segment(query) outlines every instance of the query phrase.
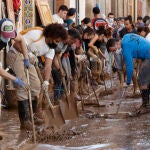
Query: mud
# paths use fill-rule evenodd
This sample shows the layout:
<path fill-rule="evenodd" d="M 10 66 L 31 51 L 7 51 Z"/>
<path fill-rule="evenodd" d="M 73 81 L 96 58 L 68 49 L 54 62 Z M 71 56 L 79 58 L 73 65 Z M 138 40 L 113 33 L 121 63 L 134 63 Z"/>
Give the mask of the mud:
<path fill-rule="evenodd" d="M 119 89 L 120 90 L 115 90 L 113 94 L 99 97 L 99 103 L 101 107 L 97 107 L 97 105 L 89 105 L 91 101 L 95 101 L 94 95 L 90 100 L 88 99 L 85 101 L 87 105 L 84 106 L 84 111 L 81 111 L 79 115 L 79 119 L 69 121 L 67 120 L 65 124 L 61 129 L 55 130 L 52 128 L 42 128 L 36 133 L 37 139 L 37 144 L 35 145 L 32 144 L 32 132 L 21 132 L 19 128 L 19 122 L 18 117 L 16 111 L 9 110 L 3 110 L 0 125 L 0 136 L 3 138 L 0 141 L 0 150 L 14 149 L 27 150 L 150 150 L 150 117 L 149 113 L 141 115 L 137 117 L 130 117 L 129 114 L 137 109 L 141 104 L 141 97 L 132 98 L 130 97 L 131 89 L 129 89 L 124 97 L 121 97 L 123 91 Z M 116 87 L 118 85 L 112 85 Z"/>

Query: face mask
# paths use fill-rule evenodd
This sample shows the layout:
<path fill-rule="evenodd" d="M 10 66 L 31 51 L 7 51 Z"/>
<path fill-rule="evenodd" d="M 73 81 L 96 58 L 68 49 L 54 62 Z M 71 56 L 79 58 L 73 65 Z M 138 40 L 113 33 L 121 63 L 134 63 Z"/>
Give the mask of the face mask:
<path fill-rule="evenodd" d="M 85 24 L 83 27 L 84 31 L 87 27 Z"/>
<path fill-rule="evenodd" d="M 64 53 L 66 50 L 68 46 L 69 45 L 65 45 L 63 42 L 59 42 L 55 50 L 55 52 L 60 52 Z"/>
<path fill-rule="evenodd" d="M 0 38 L 2 41 L 2 42 L 7 43 L 10 41 L 10 38 L 3 38 L 1 35 Z"/>
<path fill-rule="evenodd" d="M 116 52 L 118 54 L 120 54 L 122 49 L 120 48 L 121 49 L 117 49 Z"/>
<path fill-rule="evenodd" d="M 73 22 L 77 21 L 76 20 L 76 18 L 73 18 Z"/>
<path fill-rule="evenodd" d="M 121 24 L 121 27 L 124 28 L 124 24 Z"/>
<path fill-rule="evenodd" d="M 54 49 L 57 47 L 57 44 L 54 43 L 50 43 L 46 45 L 50 46 L 48 47 Z"/>
<path fill-rule="evenodd" d="M 114 22 L 114 18 L 109 18 L 109 23 L 113 23 Z"/>
<path fill-rule="evenodd" d="M 76 44 L 72 44 L 71 46 L 72 50 L 76 50 Z"/>

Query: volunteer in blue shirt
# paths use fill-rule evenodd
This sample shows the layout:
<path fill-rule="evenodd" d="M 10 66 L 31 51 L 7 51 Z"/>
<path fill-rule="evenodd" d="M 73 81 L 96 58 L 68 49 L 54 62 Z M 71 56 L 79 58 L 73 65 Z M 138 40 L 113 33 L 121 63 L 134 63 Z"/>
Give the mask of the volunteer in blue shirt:
<path fill-rule="evenodd" d="M 150 42 L 144 38 L 136 34 L 132 33 L 131 33 L 124 36 L 121 42 L 122 49 L 122 53 L 125 61 L 126 67 L 127 78 L 126 82 L 126 86 L 128 86 L 130 85 L 133 74 L 134 65 L 133 60 L 134 58 L 143 60 L 142 61 L 142 64 L 139 72 L 138 79 L 138 83 L 141 91 L 142 97 L 143 103 L 142 101 L 142 106 L 146 109 L 149 104 L 150 85 Z M 107 43 L 107 50 L 112 52 L 117 50 L 117 48 L 116 39 L 109 39 Z"/>

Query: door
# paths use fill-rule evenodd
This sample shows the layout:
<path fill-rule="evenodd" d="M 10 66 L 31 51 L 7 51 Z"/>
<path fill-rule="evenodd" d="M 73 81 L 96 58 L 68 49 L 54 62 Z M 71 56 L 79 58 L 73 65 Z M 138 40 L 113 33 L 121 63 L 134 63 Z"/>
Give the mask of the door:
<path fill-rule="evenodd" d="M 50 8 L 47 0 L 36 0 L 36 6 L 38 10 L 39 14 L 42 24 L 43 25 L 45 26 L 53 22 L 51 11 L 51 9 Z"/>

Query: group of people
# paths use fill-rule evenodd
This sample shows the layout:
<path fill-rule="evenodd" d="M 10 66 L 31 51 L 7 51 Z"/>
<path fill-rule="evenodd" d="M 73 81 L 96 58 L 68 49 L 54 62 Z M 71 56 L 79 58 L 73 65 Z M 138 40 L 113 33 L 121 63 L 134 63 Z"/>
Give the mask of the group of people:
<path fill-rule="evenodd" d="M 118 72 L 121 87 L 128 87 L 133 79 L 134 93 L 138 87 L 140 88 L 143 102 L 142 105 L 146 109 L 149 105 L 150 83 L 150 64 L 149 66 L 150 56 L 149 27 L 150 19 L 149 17 L 145 23 L 137 23 L 135 27 L 130 16 L 123 18 L 117 18 L 115 23 L 114 14 L 109 12 L 107 19 L 100 15 L 100 9 L 94 6 L 93 10 L 94 18 L 92 19 L 86 17 L 82 20 L 81 25 L 76 25 L 74 19 L 76 15 L 76 11 L 75 8 L 69 8 L 63 4 L 59 9 L 57 14 L 52 15 L 55 22 L 44 27 L 34 27 L 23 31 L 18 34 L 15 30 L 15 26 L 10 19 L 6 18 L 0 20 L 0 49 L 7 47 L 6 63 L 15 72 L 16 76 L 11 75 L 1 68 L 0 71 L 0 75 L 7 79 L 13 80 L 16 85 L 18 105 L 18 111 L 21 129 L 32 129 L 32 127 L 29 110 L 29 103 L 28 90 L 31 89 L 32 100 L 32 104 L 35 122 L 37 124 L 42 124 L 44 120 L 35 114 L 38 112 L 37 105 L 41 89 L 49 93 L 49 86 L 53 87 L 54 99 L 54 105 L 59 105 L 59 102 L 64 94 L 65 88 L 62 80 L 65 78 L 67 90 L 71 94 L 73 94 L 76 99 L 80 99 L 79 94 L 85 95 L 89 93 L 89 83 L 96 86 L 104 84 L 105 77 L 106 73 L 111 74 L 113 69 Z M 36 69 L 37 65 L 40 66 L 41 72 L 43 79 L 41 80 Z M 30 87 L 27 83 L 27 79 L 26 70 L 29 69 Z M 125 82 L 125 74 L 127 74 L 127 78 Z M 141 59 L 140 63 L 137 59 Z"/>

